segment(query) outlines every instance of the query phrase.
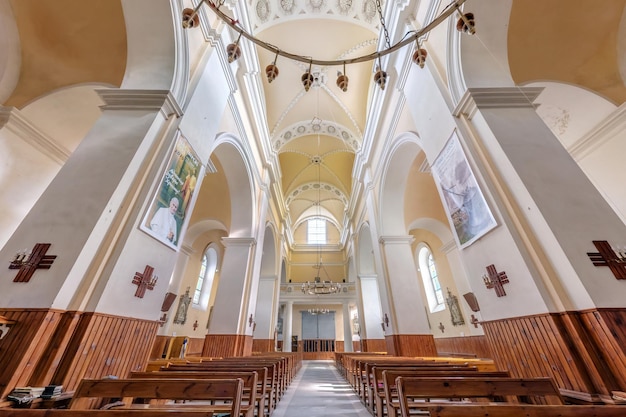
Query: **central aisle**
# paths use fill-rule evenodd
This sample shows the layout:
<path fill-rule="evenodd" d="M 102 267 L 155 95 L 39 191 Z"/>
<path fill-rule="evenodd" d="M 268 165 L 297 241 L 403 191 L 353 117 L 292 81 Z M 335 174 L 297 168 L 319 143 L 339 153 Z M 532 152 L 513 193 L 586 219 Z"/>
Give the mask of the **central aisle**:
<path fill-rule="evenodd" d="M 272 414 L 273 417 L 320 417 L 331 416 L 354 417 L 372 417 L 349 385 L 336 369 L 332 361 L 302 361 L 302 367 L 290 385 L 287 391 Z"/>

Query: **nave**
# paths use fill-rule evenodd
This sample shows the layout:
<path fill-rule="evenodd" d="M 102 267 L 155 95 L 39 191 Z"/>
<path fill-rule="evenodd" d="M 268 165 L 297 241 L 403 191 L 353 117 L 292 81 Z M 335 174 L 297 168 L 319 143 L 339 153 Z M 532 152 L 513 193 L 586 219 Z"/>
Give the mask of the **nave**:
<path fill-rule="evenodd" d="M 286 393 L 274 412 L 272 417 L 313 417 L 332 416 L 355 417 L 369 417 L 370 415 L 350 386 L 339 373 L 331 361 L 321 360 L 314 361 L 303 361 L 302 366 Z"/>

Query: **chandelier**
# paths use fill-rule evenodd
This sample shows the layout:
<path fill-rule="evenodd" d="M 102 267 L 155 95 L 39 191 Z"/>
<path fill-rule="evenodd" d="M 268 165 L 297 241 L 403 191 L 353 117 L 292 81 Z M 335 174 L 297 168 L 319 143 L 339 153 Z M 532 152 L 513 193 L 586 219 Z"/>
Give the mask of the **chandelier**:
<path fill-rule="evenodd" d="M 341 292 L 341 284 L 335 282 L 329 281 L 321 281 L 319 276 L 314 278 L 316 280 L 312 282 L 308 281 L 302 284 L 302 292 L 305 294 L 316 295 L 335 294 Z"/>
<path fill-rule="evenodd" d="M 312 315 L 324 314 L 328 314 L 330 311 L 329 309 L 325 308 L 315 308 L 313 309 L 308 309 L 308 313 Z"/>

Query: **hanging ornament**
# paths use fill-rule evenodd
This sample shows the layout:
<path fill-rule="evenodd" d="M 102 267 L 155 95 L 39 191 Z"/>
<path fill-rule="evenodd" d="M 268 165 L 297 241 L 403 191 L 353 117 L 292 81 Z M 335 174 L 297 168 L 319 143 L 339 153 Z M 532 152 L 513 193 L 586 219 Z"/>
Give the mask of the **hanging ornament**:
<path fill-rule="evenodd" d="M 345 66 L 345 62 L 344 61 L 343 69 L 343 73 L 339 71 L 338 72 L 338 77 L 336 83 L 339 88 L 344 92 L 346 92 L 348 88 L 348 85 L 349 79 L 346 74 Z"/>
<path fill-rule="evenodd" d="M 306 92 L 308 92 L 310 88 L 314 81 L 314 77 L 311 73 L 312 63 L 310 63 L 309 69 L 302 75 L 301 80 L 303 85 Z"/>
<path fill-rule="evenodd" d="M 471 34 L 475 34 L 475 22 L 473 13 L 464 13 L 466 14 L 461 14 L 461 16 L 457 22 L 456 27 L 458 31 Z"/>
<path fill-rule="evenodd" d="M 276 65 L 278 55 L 278 51 L 277 50 L 276 55 L 274 61 L 266 67 L 265 72 L 266 70 L 266 75 L 268 82 L 269 83 L 270 83 L 277 77 L 279 73 L 279 69 Z"/>
<path fill-rule="evenodd" d="M 189 8 L 185 8 L 182 13 L 182 22 L 183 28 L 193 28 L 198 27 L 200 22 L 199 20 L 199 16 L 196 10 Z"/>
<path fill-rule="evenodd" d="M 232 43 L 227 46 L 227 52 L 228 62 L 231 63 L 240 58 L 241 54 L 241 49 L 239 46 L 239 42 L 242 34 L 240 33 L 235 43 Z"/>
<path fill-rule="evenodd" d="M 419 43 L 417 47 L 413 54 L 412 59 L 415 64 L 419 65 L 420 68 L 424 68 L 425 63 L 427 56 L 427 51 L 419 46 Z"/>

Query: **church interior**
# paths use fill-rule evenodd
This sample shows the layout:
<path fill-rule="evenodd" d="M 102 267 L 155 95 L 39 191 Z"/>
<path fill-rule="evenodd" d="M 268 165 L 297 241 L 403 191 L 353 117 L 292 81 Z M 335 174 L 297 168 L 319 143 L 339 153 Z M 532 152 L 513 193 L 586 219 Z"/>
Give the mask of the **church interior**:
<path fill-rule="evenodd" d="M 342 355 L 379 354 L 407 357 L 486 359 L 515 378 L 552 378 L 562 395 L 577 403 L 611 405 L 626 401 L 626 188 L 620 178 L 626 147 L 626 0 L 407 0 L 0 0 L 0 262 L 0 406 L 15 388 L 56 385 L 73 392 L 85 378 L 126 377 L 153 362 L 197 358 L 235 358 L 283 354 L 303 360 L 335 360 Z"/>

